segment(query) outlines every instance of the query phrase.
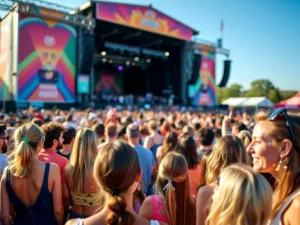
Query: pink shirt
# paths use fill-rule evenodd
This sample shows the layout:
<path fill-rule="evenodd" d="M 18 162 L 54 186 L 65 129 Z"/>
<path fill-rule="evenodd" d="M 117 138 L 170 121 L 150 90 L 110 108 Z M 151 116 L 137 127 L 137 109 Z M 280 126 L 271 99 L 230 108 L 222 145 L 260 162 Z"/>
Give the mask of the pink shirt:
<path fill-rule="evenodd" d="M 54 151 L 50 150 L 43 150 L 39 153 L 38 158 L 39 160 L 43 162 L 45 162 L 54 163 L 58 165 L 60 169 L 61 179 L 62 184 L 65 184 L 65 180 L 64 171 L 65 168 L 68 163 L 68 160 L 65 158 L 59 155 Z"/>
<path fill-rule="evenodd" d="M 189 169 L 188 171 L 189 183 L 190 188 L 190 192 L 193 197 L 196 197 L 197 193 L 197 188 L 199 187 L 200 183 L 200 176 L 201 166 L 199 163 L 197 167 L 193 169 Z"/>

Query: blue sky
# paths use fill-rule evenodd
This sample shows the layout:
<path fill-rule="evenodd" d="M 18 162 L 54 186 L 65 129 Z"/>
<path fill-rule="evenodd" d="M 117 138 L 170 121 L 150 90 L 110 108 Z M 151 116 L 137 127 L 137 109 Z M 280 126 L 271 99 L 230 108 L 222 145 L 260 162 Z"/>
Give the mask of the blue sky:
<path fill-rule="evenodd" d="M 220 20 L 224 19 L 224 47 L 231 51 L 232 69 L 229 84 L 237 83 L 242 84 L 245 89 L 249 88 L 252 81 L 256 79 L 268 79 L 272 81 L 275 86 L 283 90 L 300 90 L 300 0 L 124 0 L 115 1 L 148 5 L 152 3 L 153 7 L 167 14 L 192 27 L 200 32 L 199 38 L 214 41 L 220 37 Z M 81 0 L 52 0 L 52 2 L 66 5 L 75 8 L 87 1 Z M 224 56 L 217 56 L 217 84 L 221 78 L 223 69 Z"/>

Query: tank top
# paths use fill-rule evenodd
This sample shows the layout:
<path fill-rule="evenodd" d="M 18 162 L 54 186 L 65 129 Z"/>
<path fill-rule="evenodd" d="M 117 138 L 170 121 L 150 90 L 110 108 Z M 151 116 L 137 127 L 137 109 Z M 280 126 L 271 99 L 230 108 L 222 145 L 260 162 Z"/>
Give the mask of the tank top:
<path fill-rule="evenodd" d="M 22 203 L 15 193 L 10 183 L 10 168 L 7 169 L 6 180 L 6 186 L 9 198 L 13 206 L 15 212 L 15 216 L 13 220 L 13 224 L 16 225 L 56 225 L 57 223 L 54 213 L 53 207 L 52 194 L 48 188 L 48 181 L 50 164 L 46 163 L 45 167 L 45 171 L 42 186 L 40 192 L 36 201 L 33 206 L 27 206 Z"/>
<path fill-rule="evenodd" d="M 151 196 L 152 204 L 152 218 L 153 220 L 157 220 L 164 223 L 168 223 L 169 222 L 168 217 L 165 216 L 160 214 L 161 209 L 165 206 L 165 204 L 162 198 L 158 195 L 153 195 Z"/>
<path fill-rule="evenodd" d="M 296 197 L 300 195 L 300 190 L 296 191 L 289 196 L 284 202 L 282 206 L 279 211 L 275 217 L 272 221 L 270 221 L 269 225 L 282 225 L 281 219 L 282 215 L 282 214 L 290 204 Z"/>

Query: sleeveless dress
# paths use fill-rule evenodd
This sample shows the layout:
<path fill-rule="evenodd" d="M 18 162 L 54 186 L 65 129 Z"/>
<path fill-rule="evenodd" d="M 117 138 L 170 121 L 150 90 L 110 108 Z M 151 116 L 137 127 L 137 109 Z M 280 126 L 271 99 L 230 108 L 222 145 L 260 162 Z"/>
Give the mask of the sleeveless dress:
<path fill-rule="evenodd" d="M 165 204 L 162 198 L 158 195 L 153 195 L 151 196 L 152 204 L 152 219 L 155 220 L 165 223 L 167 223 L 169 222 L 168 217 L 165 216 L 160 214 L 161 209 L 165 206 Z"/>
<path fill-rule="evenodd" d="M 284 202 L 282 206 L 279 211 L 275 217 L 272 221 L 270 221 L 269 225 L 282 225 L 281 219 L 282 215 L 282 214 L 290 204 L 296 197 L 300 195 L 300 190 L 296 191 L 289 196 Z"/>
<path fill-rule="evenodd" d="M 27 206 L 22 203 L 15 193 L 10 183 L 10 168 L 7 169 L 6 180 L 6 186 L 9 198 L 13 206 L 15 212 L 15 216 L 13 219 L 13 224 L 16 225 L 56 225 L 57 223 L 54 213 L 53 207 L 52 194 L 48 188 L 48 181 L 50 164 L 46 163 L 45 167 L 45 171 L 44 175 L 43 182 L 40 192 L 36 201 L 33 206 Z"/>
<path fill-rule="evenodd" d="M 78 219 L 76 220 L 74 225 L 84 225 L 84 219 Z M 159 225 L 161 224 L 157 221 L 151 220 L 150 223 L 150 225 Z"/>

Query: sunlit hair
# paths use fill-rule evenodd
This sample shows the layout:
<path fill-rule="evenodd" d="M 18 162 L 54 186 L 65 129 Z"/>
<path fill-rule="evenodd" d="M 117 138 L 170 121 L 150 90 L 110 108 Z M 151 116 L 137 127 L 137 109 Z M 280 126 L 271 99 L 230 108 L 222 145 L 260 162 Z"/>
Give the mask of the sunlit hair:
<path fill-rule="evenodd" d="M 226 225 L 230 224 L 239 225 L 266 225 L 270 217 L 272 208 L 272 189 L 270 185 L 264 177 L 247 166 L 242 164 L 235 165 L 232 165 L 226 168 L 221 172 L 219 184 L 212 199 L 214 199 L 210 210 L 210 213 L 205 224 L 216 225 Z"/>
<path fill-rule="evenodd" d="M 201 167 L 200 172 L 200 183 L 199 187 L 204 186 L 208 184 L 206 181 L 207 165 L 207 161 L 209 156 L 211 155 L 212 151 L 213 150 L 210 150 L 206 151 L 204 155 L 202 157 L 200 164 Z"/>
<path fill-rule="evenodd" d="M 161 148 L 162 154 L 161 153 L 161 158 L 162 160 L 164 156 L 169 152 L 175 149 L 175 147 L 177 144 L 178 139 L 177 134 L 178 133 L 174 132 L 170 131 L 171 132 L 167 132 L 163 142 L 163 144 Z"/>
<path fill-rule="evenodd" d="M 246 149 L 252 141 L 252 137 L 250 132 L 246 130 L 243 130 L 239 132 L 238 136 L 243 142 L 245 146 Z"/>
<path fill-rule="evenodd" d="M 158 195 L 162 197 L 164 201 L 169 221 L 169 225 L 195 224 L 195 205 L 192 200 L 191 197 L 188 178 L 188 166 L 185 157 L 181 154 L 173 151 L 166 154 L 162 161 L 160 165 L 156 183 L 156 187 Z M 171 183 L 167 183 L 171 181 Z"/>
<path fill-rule="evenodd" d="M 97 154 L 97 137 L 95 132 L 90 129 L 86 128 L 82 128 L 77 134 L 75 138 L 69 163 L 66 168 L 66 173 L 65 173 L 68 183 L 71 187 L 75 187 L 74 191 L 78 194 L 83 193 L 83 189 L 85 180 L 88 175 L 90 170 L 93 169 L 94 162 L 96 158 Z"/>
<path fill-rule="evenodd" d="M 126 225 L 130 225 L 134 224 L 135 219 L 133 215 L 126 210 L 126 203 L 125 199 L 121 196 L 119 194 L 128 190 L 128 189 L 135 181 L 137 177 L 140 172 L 140 168 L 139 159 L 137 154 L 135 150 L 128 144 L 125 141 L 117 140 L 112 143 L 107 144 L 99 153 L 96 159 L 94 167 L 94 177 L 101 189 L 111 196 L 111 199 L 108 206 L 111 212 L 106 219 L 106 224 L 111 225 L 119 224 Z"/>
<path fill-rule="evenodd" d="M 275 193 L 277 193 L 276 203 L 273 205 L 272 218 L 274 218 L 280 209 L 283 204 L 285 199 L 292 193 L 297 190 L 300 186 L 300 176 L 299 172 L 300 162 L 300 154 L 296 150 L 300 151 L 300 138 L 296 138 L 293 144 L 292 149 L 289 155 L 283 160 L 283 164 L 288 169 L 283 169 L 279 171 L 279 176 L 275 185 Z M 268 121 L 267 118 L 268 114 L 261 112 L 256 116 L 256 122 L 266 121 L 273 125 L 275 129 L 271 129 L 266 130 L 266 135 L 270 137 L 274 140 L 279 144 L 285 139 L 291 140 L 291 137 L 285 121 L 286 120 Z M 288 113 L 293 130 L 296 135 L 300 134 L 300 116 L 294 114 Z"/>
<path fill-rule="evenodd" d="M 245 147 L 243 143 L 239 138 L 232 135 L 226 135 L 219 139 L 216 143 L 211 154 L 208 158 L 207 163 L 207 167 L 206 180 L 207 184 L 214 182 L 217 178 L 222 170 L 228 166 L 235 163 L 243 163 L 251 166 L 250 158 L 246 151 Z"/>
<path fill-rule="evenodd" d="M 25 123 L 17 128 L 14 134 L 13 138 L 15 143 L 13 152 L 11 155 L 11 160 L 8 162 L 10 167 L 11 172 L 14 176 L 19 177 L 25 177 L 29 175 L 31 171 L 30 161 L 31 161 L 33 156 L 37 151 L 38 144 L 42 144 L 44 140 L 42 132 L 39 127 L 35 124 L 31 123 Z"/>

